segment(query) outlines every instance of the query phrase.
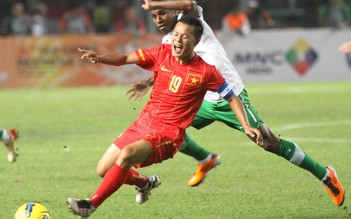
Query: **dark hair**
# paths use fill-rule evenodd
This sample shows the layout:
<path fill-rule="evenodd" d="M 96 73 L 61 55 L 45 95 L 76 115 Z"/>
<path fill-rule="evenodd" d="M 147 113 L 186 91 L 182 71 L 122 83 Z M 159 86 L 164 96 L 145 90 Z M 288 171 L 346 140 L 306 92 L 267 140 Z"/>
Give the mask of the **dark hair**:
<path fill-rule="evenodd" d="M 189 25 L 194 26 L 194 35 L 197 40 L 200 41 L 201 37 L 203 33 L 203 26 L 200 19 L 199 19 L 192 13 L 186 13 L 188 14 L 183 14 L 183 15 L 178 21 Z"/>

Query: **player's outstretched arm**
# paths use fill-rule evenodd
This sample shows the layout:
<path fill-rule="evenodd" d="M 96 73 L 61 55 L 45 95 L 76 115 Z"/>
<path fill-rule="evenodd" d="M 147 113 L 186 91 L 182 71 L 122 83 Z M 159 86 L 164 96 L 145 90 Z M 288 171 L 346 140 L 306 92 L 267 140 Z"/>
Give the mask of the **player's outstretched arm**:
<path fill-rule="evenodd" d="M 199 16 L 199 12 L 197 6 L 197 2 L 193 0 L 188 0 L 168 1 L 158 1 L 144 0 L 144 5 L 143 3 L 142 8 L 146 10 L 160 9 L 162 8 L 163 9 L 182 10 L 195 12 L 194 13 Z"/>
<path fill-rule="evenodd" d="M 129 64 L 135 64 L 139 63 L 138 56 L 134 53 L 136 52 L 126 53 L 118 53 L 101 55 L 97 55 L 94 51 L 90 50 L 82 49 L 78 48 L 78 51 L 82 53 L 81 59 L 87 58 L 85 59 L 87 59 L 94 64 L 99 63 L 111 65 L 118 66 Z"/>
<path fill-rule="evenodd" d="M 346 42 L 345 42 L 339 47 L 339 51 L 343 52 L 344 53 L 350 53 L 351 51 L 351 40 Z"/>
<path fill-rule="evenodd" d="M 263 138 L 261 133 L 259 129 L 254 128 L 250 126 L 245 113 L 242 103 L 238 97 L 234 94 L 229 98 L 227 100 L 232 110 L 242 125 L 245 131 L 246 135 L 248 135 L 252 140 L 253 138 L 258 145 L 263 145 Z"/>

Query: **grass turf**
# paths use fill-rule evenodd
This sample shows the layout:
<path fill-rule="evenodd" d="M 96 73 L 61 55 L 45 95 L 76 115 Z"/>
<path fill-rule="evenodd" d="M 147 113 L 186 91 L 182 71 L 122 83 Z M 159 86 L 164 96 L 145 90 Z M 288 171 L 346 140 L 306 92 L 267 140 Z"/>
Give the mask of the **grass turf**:
<path fill-rule="evenodd" d="M 141 206 L 135 203 L 135 189 L 129 186 L 124 186 L 104 203 L 91 217 L 100 219 L 131 218 L 267 218 L 319 218 L 351 218 L 350 202 L 347 194 L 351 181 L 350 163 L 351 125 L 351 82 L 324 82 L 316 83 L 250 84 L 246 86 L 252 103 L 272 130 L 283 138 L 292 140 L 300 145 L 302 149 L 323 165 L 334 165 L 346 191 L 346 199 L 343 207 L 336 207 L 322 185 L 309 173 L 293 165 L 279 157 L 265 152 L 247 139 L 242 133 L 231 129 L 220 123 L 215 123 L 198 132 L 190 127 L 188 131 L 193 139 L 209 150 L 221 155 L 223 164 L 210 172 L 205 182 L 198 187 L 190 188 L 186 185 L 188 178 L 196 168 L 196 162 L 191 158 L 178 153 L 175 158 L 140 170 L 142 174 L 151 175 L 155 174 L 161 177 L 162 185 L 153 191 L 149 201 Z M 94 172 L 98 160 L 110 144 L 138 115 L 145 101 L 128 101 L 124 96 L 127 87 L 105 87 L 99 88 L 32 89 L 20 90 L 1 90 L 0 95 L 2 109 L 0 115 L 2 128 L 16 127 L 20 130 L 18 161 L 12 165 L 7 162 L 5 149 L 0 150 L 0 218 L 12 218 L 17 208 L 28 201 L 36 201 L 45 205 L 50 211 L 54 219 L 65 219 L 76 218 L 67 210 L 64 200 L 68 197 L 86 198 L 94 192 L 101 180 Z"/>

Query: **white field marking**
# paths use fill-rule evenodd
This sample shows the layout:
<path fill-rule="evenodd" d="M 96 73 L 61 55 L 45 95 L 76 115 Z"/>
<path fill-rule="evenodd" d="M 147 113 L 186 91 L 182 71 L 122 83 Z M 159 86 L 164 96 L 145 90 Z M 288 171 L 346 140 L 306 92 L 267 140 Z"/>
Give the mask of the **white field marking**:
<path fill-rule="evenodd" d="M 257 87 L 253 86 L 249 88 L 248 89 L 248 93 L 257 95 L 260 94 L 271 94 L 273 93 L 286 94 L 307 93 L 326 92 L 330 93 L 333 92 L 350 91 L 351 89 L 350 87 L 342 85 L 341 86 L 337 86 L 329 87 L 331 86 L 325 87 L 319 86 L 315 87 L 307 86 L 308 85 L 303 86 L 299 85 L 293 85 L 289 86 L 288 83 L 284 89 L 281 89 L 281 87 L 274 88 L 276 87 L 271 87 L 268 89 L 265 87 Z"/>
<path fill-rule="evenodd" d="M 325 138 L 321 137 L 315 138 L 305 138 L 295 137 L 287 138 L 283 137 L 286 139 L 287 139 L 298 142 L 308 142 L 323 143 L 327 143 L 344 144 L 349 144 L 351 143 L 351 139 L 347 139 Z"/>
<path fill-rule="evenodd" d="M 351 126 L 351 121 L 337 121 L 335 122 L 328 122 L 308 123 L 292 124 L 284 126 L 272 128 L 273 133 L 279 133 L 279 131 L 293 130 L 296 129 L 313 128 L 327 126 Z M 351 143 L 351 139 L 350 138 L 346 138 L 340 139 L 323 137 L 313 138 L 307 138 L 295 136 L 284 135 L 283 139 L 288 139 L 293 141 L 302 142 L 328 143 L 343 144 L 349 144 Z M 243 144 L 246 145 L 252 145 L 251 141 L 248 142 Z"/>
<path fill-rule="evenodd" d="M 351 121 L 338 121 L 334 122 L 324 122 L 312 123 L 308 123 L 292 124 L 279 127 L 277 127 L 271 130 L 276 130 L 281 131 L 298 129 L 311 128 L 318 127 L 335 126 L 347 126 L 351 125 Z"/>
<path fill-rule="evenodd" d="M 334 122 L 325 122 L 298 124 L 293 124 L 274 128 L 274 132 L 290 130 L 298 129 L 313 128 L 327 126 L 351 126 L 351 121 L 338 121 Z M 330 143 L 347 144 L 351 143 L 351 139 L 345 139 L 325 138 L 321 137 L 315 138 L 292 137 L 288 139 L 299 141 L 310 142 L 325 142 Z M 288 138 L 285 135 L 284 138 Z"/>
<path fill-rule="evenodd" d="M 317 143 L 321 143 L 338 144 L 351 144 L 351 139 L 345 139 L 325 138 L 321 137 L 315 138 L 309 138 L 297 137 L 285 136 L 282 138 L 295 142 L 299 144 L 299 142 Z M 244 145 L 252 145 L 252 143 L 253 142 L 249 141 L 243 144 Z"/>

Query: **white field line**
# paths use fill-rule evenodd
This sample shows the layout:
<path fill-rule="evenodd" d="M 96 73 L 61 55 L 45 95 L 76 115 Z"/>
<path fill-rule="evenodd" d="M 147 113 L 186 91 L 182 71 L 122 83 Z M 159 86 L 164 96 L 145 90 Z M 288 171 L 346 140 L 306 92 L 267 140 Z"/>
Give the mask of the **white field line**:
<path fill-rule="evenodd" d="M 339 126 L 351 126 L 351 121 L 336 121 L 334 122 L 328 122 L 308 123 L 292 124 L 279 127 L 276 127 L 273 129 L 275 133 L 280 131 L 284 131 L 297 129 L 316 128 L 334 126 L 334 127 Z M 321 136 L 322 137 L 314 138 L 293 137 L 290 137 L 290 139 L 295 141 L 314 142 L 326 142 L 331 143 L 346 144 L 350 144 L 351 142 L 351 138 L 336 139 L 334 138 L 328 138 Z"/>
<path fill-rule="evenodd" d="M 351 125 L 351 121 L 338 121 L 334 122 L 327 122 L 309 123 L 291 124 L 279 127 L 274 128 L 273 130 L 283 131 L 288 130 L 300 129 L 307 128 L 321 127 L 336 126 L 349 126 Z"/>
<path fill-rule="evenodd" d="M 327 143 L 344 144 L 351 144 L 351 139 L 349 139 L 343 138 L 345 139 L 326 138 L 320 137 L 322 138 L 307 138 L 293 137 L 291 138 L 285 138 L 287 139 L 298 142 L 308 142 L 323 143 Z"/>
<path fill-rule="evenodd" d="M 278 92 L 278 93 L 289 94 L 310 93 L 314 93 L 318 92 L 318 93 L 322 92 L 326 92 L 331 93 L 329 92 L 334 92 L 338 93 L 339 92 L 350 91 L 351 89 L 350 87 L 346 86 L 323 87 L 317 86 L 319 87 L 304 86 L 300 86 L 294 85 L 290 86 L 288 85 L 283 89 L 279 88 L 281 87 L 276 88 L 274 87 L 269 89 L 262 87 L 249 87 L 248 89 L 248 93 L 253 95 L 266 94 L 274 94 Z"/>

